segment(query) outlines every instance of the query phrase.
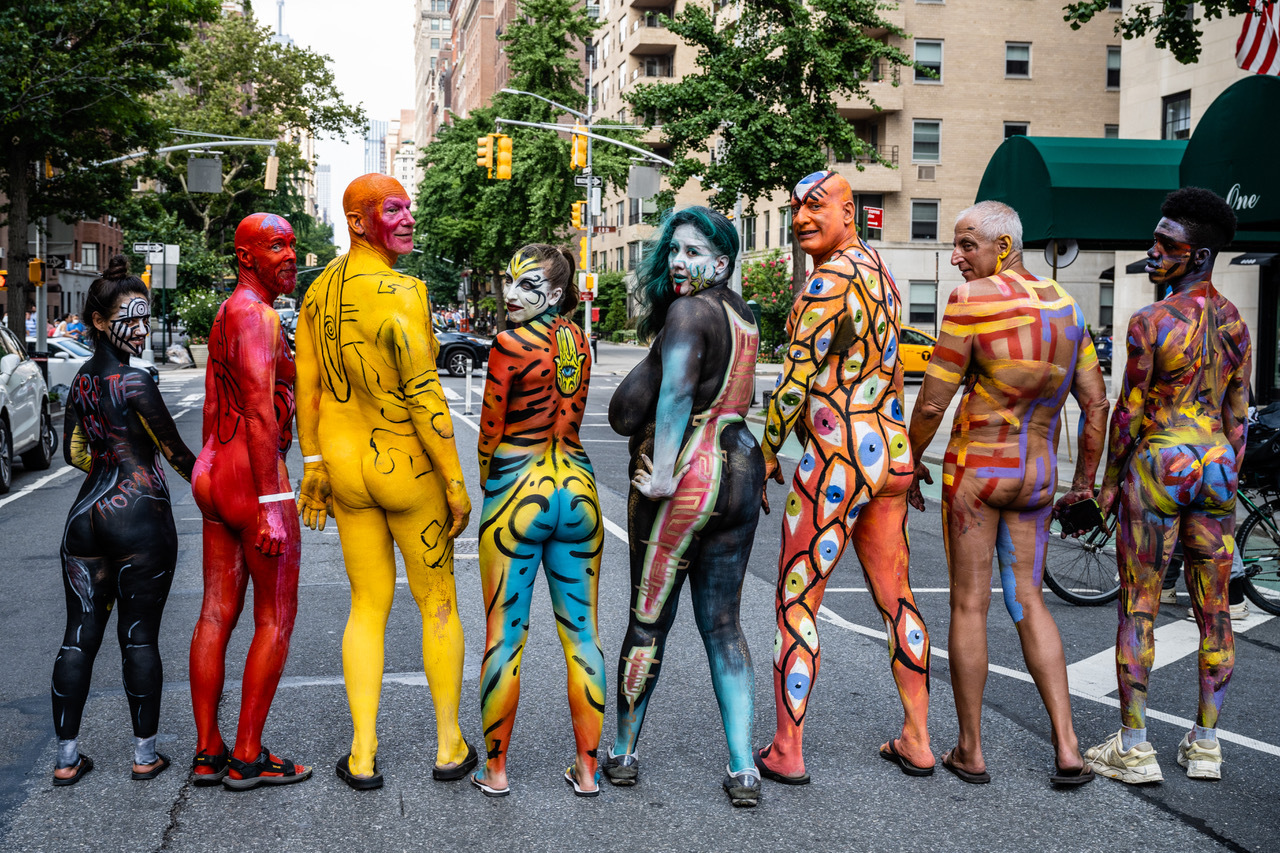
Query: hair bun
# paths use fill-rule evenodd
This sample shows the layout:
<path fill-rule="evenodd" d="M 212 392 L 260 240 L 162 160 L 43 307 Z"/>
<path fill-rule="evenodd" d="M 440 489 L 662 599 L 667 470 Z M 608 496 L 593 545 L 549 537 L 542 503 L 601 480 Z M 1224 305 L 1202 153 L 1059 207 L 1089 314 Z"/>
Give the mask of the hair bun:
<path fill-rule="evenodd" d="M 107 267 L 102 276 L 104 279 L 117 281 L 123 279 L 128 276 L 128 258 L 122 254 L 116 254 L 110 260 Z"/>

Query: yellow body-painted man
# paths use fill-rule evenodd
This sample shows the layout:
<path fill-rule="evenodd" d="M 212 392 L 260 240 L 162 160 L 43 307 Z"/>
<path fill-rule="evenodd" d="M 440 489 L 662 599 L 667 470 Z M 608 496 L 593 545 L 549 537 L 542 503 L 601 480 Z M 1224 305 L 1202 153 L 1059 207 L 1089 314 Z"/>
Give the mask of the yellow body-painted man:
<path fill-rule="evenodd" d="M 470 506 L 456 450 L 452 422 L 435 367 L 436 343 L 425 284 L 391 269 L 400 256 L 412 251 L 410 200 L 400 183 L 386 175 L 368 174 L 351 183 L 342 197 L 351 239 L 351 251 L 330 263 L 306 293 L 297 332 L 297 398 L 299 441 L 305 464 L 298 509 L 307 527 L 323 530 L 326 514 L 336 518 L 353 601 L 343 641 L 344 674 L 354 729 L 351 752 L 338 763 L 337 774 L 356 790 L 380 787 L 383 779 L 376 766 L 376 720 L 383 670 L 385 628 L 395 590 L 394 542 L 404 558 L 410 589 L 422 613 L 424 667 L 436 714 L 438 742 L 434 779 L 459 780 L 478 763 L 476 753 L 464 740 L 457 721 L 464 655 L 463 631 L 457 614 L 453 562 L 453 539 L 467 526 Z"/>

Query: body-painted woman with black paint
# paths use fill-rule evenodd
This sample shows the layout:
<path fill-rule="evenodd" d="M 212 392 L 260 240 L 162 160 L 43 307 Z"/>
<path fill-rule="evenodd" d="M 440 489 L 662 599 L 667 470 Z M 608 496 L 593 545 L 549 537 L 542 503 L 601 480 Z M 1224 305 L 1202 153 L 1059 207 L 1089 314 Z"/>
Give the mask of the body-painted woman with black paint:
<path fill-rule="evenodd" d="M 575 265 L 567 253 L 548 245 L 532 244 L 517 251 L 505 273 L 503 290 L 508 319 L 519 325 L 497 336 L 490 354 L 479 439 L 479 465 L 485 495 L 479 533 L 479 554 L 487 620 L 487 636 L 481 676 L 481 700 L 488 761 L 471 779 L 488 797 L 509 793 L 506 761 L 519 695 L 519 671 L 528 631 L 532 589 L 539 565 L 544 565 L 568 672 L 568 695 L 578 757 L 564 774 L 577 796 L 598 796 L 597 751 L 603 722 L 605 677 L 597 624 L 598 575 L 604 534 L 593 469 L 579 437 L 589 384 L 590 356 L 585 335 L 570 318 L 578 297 L 571 281 Z"/>
<path fill-rule="evenodd" d="M 150 314 L 147 289 L 139 278 L 128 275 L 124 256 L 114 257 L 103 277 L 93 281 L 84 309 L 97 350 L 74 378 L 66 408 L 64 454 L 67 462 L 89 473 L 68 516 L 61 549 L 67 616 L 65 636 L 54 665 L 52 681 L 53 719 L 59 743 L 53 785 L 72 785 L 93 767 L 92 761 L 78 751 L 78 736 L 93 666 L 112 608 L 118 608 L 117 634 L 123 657 L 123 673 L 135 738 L 132 779 L 153 779 L 169 766 L 169 758 L 155 751 L 163 677 L 157 642 L 161 617 L 175 569 L 177 542 L 169 491 L 160 462 L 161 454 L 188 481 L 196 458 L 183 442 L 155 384 L 145 371 L 130 366 L 129 357 L 143 352 L 149 331 Z"/>
<path fill-rule="evenodd" d="M 641 337 L 653 340 L 648 356 L 627 377 L 611 399 L 609 420 L 616 432 L 630 437 L 633 476 L 628 515 L 632 584 L 636 592 L 618 669 L 618 732 L 604 770 L 613 785 L 634 785 L 638 771 L 637 744 L 685 577 L 689 576 L 696 621 L 706 647 L 731 756 L 723 785 L 735 806 L 755 806 L 759 796 L 759 775 L 752 757 L 753 680 L 751 660 L 739 620 L 740 594 L 757 524 L 764 479 L 763 453 L 743 420 L 752 395 L 759 332 L 745 301 L 728 287 L 738 249 L 737 234 L 728 219 L 704 207 L 691 207 L 666 218 L 637 275 L 646 304 L 636 326 Z"/>

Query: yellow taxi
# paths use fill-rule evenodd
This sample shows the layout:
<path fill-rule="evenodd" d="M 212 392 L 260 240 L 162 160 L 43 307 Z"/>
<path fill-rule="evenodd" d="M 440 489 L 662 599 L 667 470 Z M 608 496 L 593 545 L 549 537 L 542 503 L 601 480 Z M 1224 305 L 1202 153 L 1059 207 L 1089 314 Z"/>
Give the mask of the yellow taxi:
<path fill-rule="evenodd" d="M 899 354 L 903 367 L 905 375 L 909 377 L 922 377 L 928 365 L 936 339 L 933 335 L 910 326 L 902 325 L 899 341 Z"/>

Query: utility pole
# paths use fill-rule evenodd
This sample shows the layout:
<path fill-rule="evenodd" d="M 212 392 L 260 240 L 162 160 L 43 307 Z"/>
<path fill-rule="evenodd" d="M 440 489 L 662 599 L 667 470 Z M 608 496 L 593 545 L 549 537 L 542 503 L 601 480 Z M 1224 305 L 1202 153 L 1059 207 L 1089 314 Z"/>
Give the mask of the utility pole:
<path fill-rule="evenodd" d="M 594 221 L 593 204 L 595 188 L 592 184 L 592 138 L 587 136 L 587 163 L 584 171 L 587 178 L 586 196 L 587 200 L 584 221 L 586 236 L 583 258 L 585 262 L 585 273 L 584 284 L 592 281 L 592 258 L 591 253 Z M 593 130 L 592 118 L 594 105 L 592 75 L 595 65 L 595 49 L 593 44 L 587 55 L 588 64 L 587 85 L 587 115 L 586 119 L 588 133 Z M 589 347 L 591 337 L 594 288 L 589 288 L 593 300 L 586 302 L 584 313 L 584 333 Z"/>

